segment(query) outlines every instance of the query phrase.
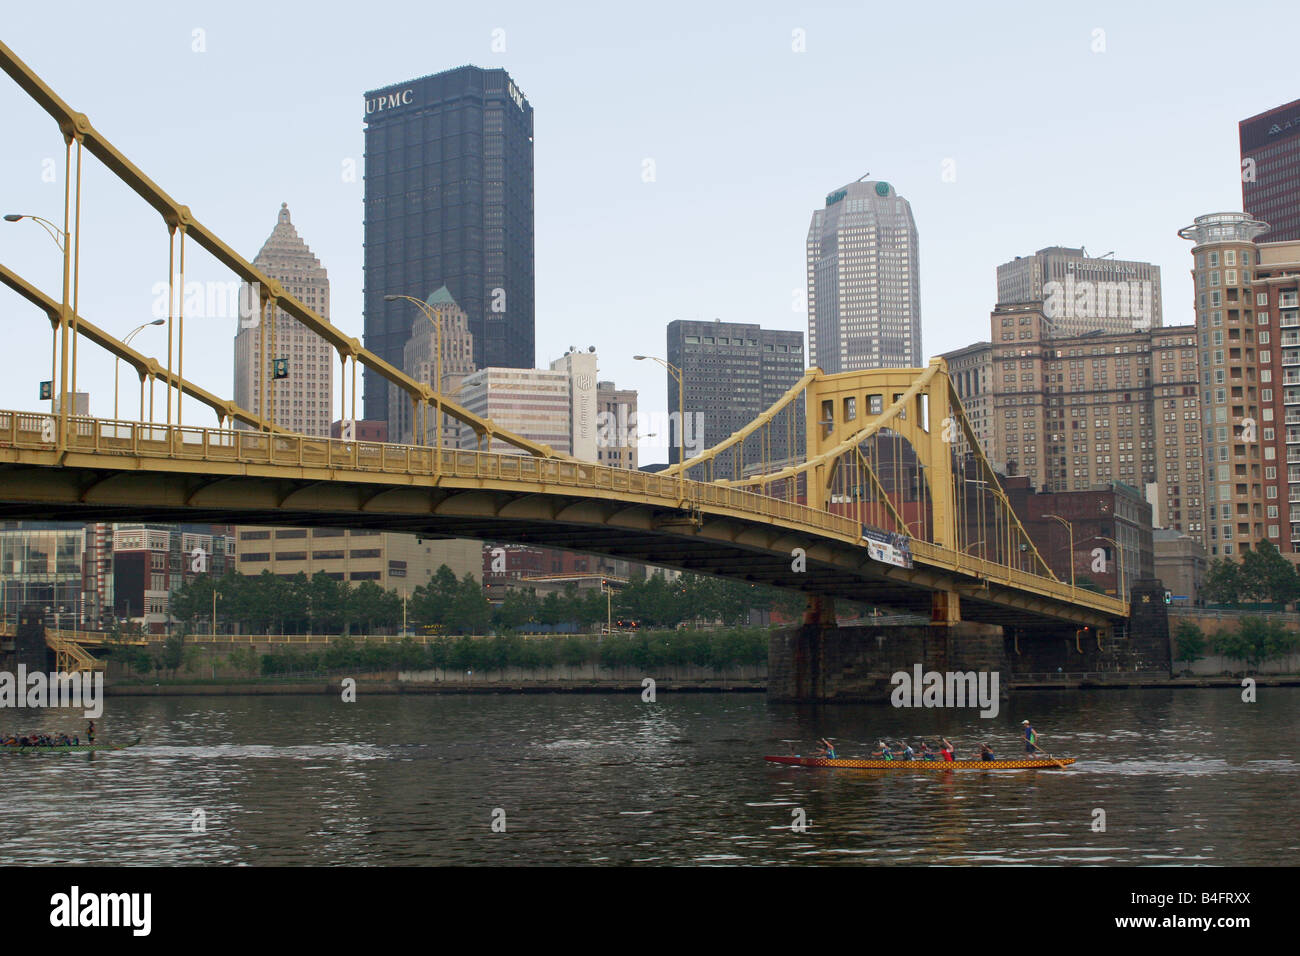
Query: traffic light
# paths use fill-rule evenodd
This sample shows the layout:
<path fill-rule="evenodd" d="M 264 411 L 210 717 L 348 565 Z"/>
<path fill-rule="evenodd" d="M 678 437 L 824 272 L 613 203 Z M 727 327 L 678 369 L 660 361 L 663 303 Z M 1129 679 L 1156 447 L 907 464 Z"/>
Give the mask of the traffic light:
<path fill-rule="evenodd" d="M 277 358 L 273 359 L 273 380 L 286 379 L 289 375 L 288 357 L 283 358 Z"/>
<path fill-rule="evenodd" d="M 52 397 L 52 388 L 53 382 L 52 381 L 44 381 L 40 382 L 40 400 L 50 400 Z"/>
<path fill-rule="evenodd" d="M 1172 592 L 1169 590 L 1165 590 L 1164 595 L 1164 603 L 1169 606 L 1172 602 Z"/>

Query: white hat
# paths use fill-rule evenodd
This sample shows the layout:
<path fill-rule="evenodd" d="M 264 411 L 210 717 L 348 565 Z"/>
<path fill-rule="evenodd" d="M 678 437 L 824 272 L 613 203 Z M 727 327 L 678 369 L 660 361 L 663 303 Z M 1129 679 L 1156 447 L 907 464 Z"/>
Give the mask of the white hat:
<path fill-rule="evenodd" d="M 1023 720 L 1022 723 L 1024 725 L 1028 725 L 1030 722 L 1027 720 Z"/>

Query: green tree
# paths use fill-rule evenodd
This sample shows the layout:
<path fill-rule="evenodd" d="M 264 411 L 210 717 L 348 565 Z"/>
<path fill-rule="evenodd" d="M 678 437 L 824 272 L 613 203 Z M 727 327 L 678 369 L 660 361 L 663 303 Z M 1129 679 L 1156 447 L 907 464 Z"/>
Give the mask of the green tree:
<path fill-rule="evenodd" d="M 1239 586 L 1241 597 L 1256 601 L 1284 605 L 1295 599 L 1300 581 L 1292 564 L 1284 558 L 1273 544 L 1265 540 L 1258 543 L 1256 547 L 1243 553 L 1239 573 Z"/>
<path fill-rule="evenodd" d="M 185 645 L 183 633 L 178 632 L 167 637 L 164 642 L 160 659 L 161 667 L 167 669 L 173 677 L 184 661 Z"/>
<path fill-rule="evenodd" d="M 1283 626 L 1280 622 L 1253 615 L 1241 618 L 1236 630 L 1223 632 L 1215 636 L 1214 645 L 1216 652 L 1227 658 L 1247 662 L 1253 669 L 1266 661 L 1278 658 L 1293 652 L 1298 644 L 1297 635 Z"/>
<path fill-rule="evenodd" d="M 492 609 L 482 589 L 472 574 L 468 572 L 455 590 L 448 612 L 448 626 L 459 633 L 474 634 L 482 634 L 486 632 L 491 621 Z"/>
<path fill-rule="evenodd" d="M 1203 658 L 1207 645 L 1207 639 L 1200 627 L 1191 621 L 1184 620 L 1179 622 L 1175 629 L 1174 634 L 1176 645 L 1176 661 L 1190 663 Z"/>
<path fill-rule="evenodd" d="M 1209 603 L 1236 606 L 1240 601 L 1242 586 L 1240 564 L 1228 558 L 1220 558 L 1211 562 L 1201 587 L 1200 595 Z"/>

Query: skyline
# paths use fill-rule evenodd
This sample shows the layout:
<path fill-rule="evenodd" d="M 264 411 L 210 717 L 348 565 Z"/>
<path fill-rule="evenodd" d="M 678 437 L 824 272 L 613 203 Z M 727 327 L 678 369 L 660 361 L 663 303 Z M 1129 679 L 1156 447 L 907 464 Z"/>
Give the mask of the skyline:
<path fill-rule="evenodd" d="M 827 8 L 699 27 L 679 37 L 680 17 L 656 16 L 584 45 L 603 22 L 574 15 L 551 27 L 529 11 L 481 17 L 453 13 L 432 42 L 416 28 L 321 71 L 306 50 L 336 52 L 346 42 L 331 25 L 299 24 L 295 8 L 268 16 L 272 30 L 292 21 L 301 45 L 277 44 L 232 29 L 244 7 L 196 18 L 162 9 L 130 26 L 138 47 L 160 57 L 109 58 L 103 40 L 122 28 L 104 12 L 87 8 L 83 33 L 65 39 L 66 56 L 33 12 L 14 12 L 5 41 L 132 160 L 250 260 L 283 201 L 331 277 L 333 322 L 361 335 L 363 91 L 468 63 L 507 69 L 537 110 L 537 364 L 544 368 L 570 345 L 598 349 L 601 379 L 639 390 L 644 411 L 670 407 L 661 377 L 630 356 L 660 348 L 669 321 L 696 318 L 807 332 L 806 314 L 792 308 L 802 296 L 807 220 L 831 188 L 864 174 L 891 182 L 912 203 L 920 235 L 924 359 L 987 338 L 999 263 L 1057 243 L 1161 265 L 1166 325 L 1191 323 L 1190 247 L 1176 231 L 1197 215 L 1241 208 L 1236 123 L 1292 99 L 1278 58 L 1262 56 L 1249 77 L 1226 74 L 1204 97 L 1181 65 L 1198 44 L 1220 46 L 1248 25 L 1228 19 L 1211 31 L 1192 16 L 1167 25 L 1158 13 L 1102 4 L 1083 17 L 1056 12 L 1030 19 L 1009 15 L 983 43 L 968 41 L 988 19 L 962 10 L 919 29 L 894 28 L 903 43 L 883 53 L 878 71 L 957 51 L 956 64 L 914 90 L 893 88 L 864 102 L 866 116 L 888 109 L 887 121 L 833 126 L 810 156 L 804 131 L 843 111 L 834 94 L 858 76 L 851 32 Z M 81 291 L 83 315 L 119 334 L 146 318 L 155 283 L 165 279 L 166 233 L 134 196 L 100 195 L 91 162 Z M 62 189 L 41 179 L 42 160 L 61 153 L 58 133 L 11 82 L 0 96 L 15 146 L 0 155 L 5 210 L 57 217 Z M 187 323 L 187 375 L 230 395 L 234 320 Z M 0 259 L 48 290 L 58 291 L 58 257 L 31 225 L 0 225 Z M 49 345 L 43 319 L 5 290 L 0 310 L 15 329 L 15 348 L 42 355 Z M 111 411 L 112 362 L 84 352 L 81 383 L 98 415 Z M 4 407 L 36 408 L 36 374 L 4 384 Z M 258 124 L 311 134 L 267 150 L 239 149 L 255 141 Z M 664 33 L 682 52 L 677 73 L 647 77 L 644 67 L 667 68 L 654 46 Z M 1152 129 L 1109 106 L 1122 93 L 1123 104 L 1169 117 Z M 587 82 L 610 63 L 633 78 L 625 85 Z M 177 150 L 157 118 L 182 109 Z M 187 280 L 229 277 L 197 256 Z M 552 58 L 556 29 L 585 56 Z M 130 251 L 145 237 L 158 265 L 143 266 Z M 166 339 L 144 334 L 138 344 L 161 355 Z M 1025 149 L 1060 157 L 1052 162 L 1022 161 Z M 186 81 L 155 88 L 160 68 Z M 643 462 L 667 460 L 667 449 L 649 447 Z M 320 82 L 325 96 L 316 102 L 300 95 Z M 1105 30 L 1105 52 L 1092 52 L 1097 27 Z M 194 52 L 194 30 L 203 30 L 204 53 Z M 786 115 L 789 136 L 769 135 Z M 970 85 L 953 84 L 963 67 L 971 71 Z M 953 116 L 953 129 L 933 122 L 935 115 Z M 491 50 L 500 28 L 506 53 Z"/>

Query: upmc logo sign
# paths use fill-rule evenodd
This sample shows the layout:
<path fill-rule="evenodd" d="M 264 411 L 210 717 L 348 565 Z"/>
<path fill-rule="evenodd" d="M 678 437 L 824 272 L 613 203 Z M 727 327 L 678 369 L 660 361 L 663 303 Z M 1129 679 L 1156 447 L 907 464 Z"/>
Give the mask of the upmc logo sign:
<path fill-rule="evenodd" d="M 407 89 L 402 91 L 380 95 L 366 100 L 365 111 L 367 116 L 377 113 L 394 109 L 409 104 L 413 101 L 413 89 Z"/>

